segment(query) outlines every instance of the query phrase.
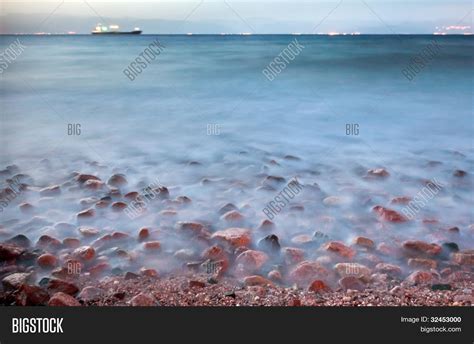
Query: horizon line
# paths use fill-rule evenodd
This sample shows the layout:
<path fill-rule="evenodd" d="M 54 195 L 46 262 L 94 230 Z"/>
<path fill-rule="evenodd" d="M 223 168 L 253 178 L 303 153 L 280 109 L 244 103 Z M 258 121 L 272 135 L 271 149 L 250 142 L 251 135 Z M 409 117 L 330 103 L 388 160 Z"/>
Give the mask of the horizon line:
<path fill-rule="evenodd" d="M 176 36 L 265 36 L 279 35 L 304 36 L 367 36 L 371 35 L 386 36 L 418 36 L 422 35 L 429 36 L 471 36 L 474 34 L 469 32 L 470 33 L 143 33 L 139 35 L 131 35 L 134 36 L 161 35 Z M 16 35 L 27 36 L 104 36 L 102 35 L 94 35 L 91 33 L 55 33 L 42 32 L 38 33 L 0 33 L 0 36 Z M 115 36 L 113 35 L 103 35 L 106 36 Z"/>

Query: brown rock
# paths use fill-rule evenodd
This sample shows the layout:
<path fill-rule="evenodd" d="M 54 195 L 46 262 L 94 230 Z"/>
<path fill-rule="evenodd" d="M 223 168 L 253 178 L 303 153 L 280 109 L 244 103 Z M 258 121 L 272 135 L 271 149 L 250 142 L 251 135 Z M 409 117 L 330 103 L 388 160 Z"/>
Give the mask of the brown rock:
<path fill-rule="evenodd" d="M 23 248 L 15 245 L 5 244 L 0 244 L 0 261 L 6 261 L 17 258 L 26 250 Z"/>
<path fill-rule="evenodd" d="M 20 288 L 22 284 L 27 284 L 30 279 L 31 279 L 31 274 L 29 273 L 24 273 L 19 272 L 8 275 L 4 279 L 3 277 L 2 283 L 6 290 L 7 289 L 13 289 L 15 290 Z"/>
<path fill-rule="evenodd" d="M 125 198 L 129 200 L 136 200 L 138 196 L 139 198 L 140 196 L 140 194 L 138 192 L 134 191 L 130 192 L 128 192 L 128 193 L 124 195 L 124 199 Z"/>
<path fill-rule="evenodd" d="M 6 241 L 5 244 L 7 244 L 17 246 L 23 248 L 29 248 L 31 244 L 31 242 L 26 236 L 22 234 L 18 234 L 11 238 Z"/>
<path fill-rule="evenodd" d="M 92 243 L 92 246 L 99 247 L 105 246 L 113 244 L 125 242 L 129 238 L 128 234 L 120 232 L 114 232 L 111 234 L 107 234 L 96 240 Z"/>
<path fill-rule="evenodd" d="M 81 290 L 81 291 L 77 297 L 79 299 L 87 302 L 97 300 L 101 298 L 105 295 L 105 291 L 102 289 L 96 287 L 90 286 L 88 286 Z"/>
<path fill-rule="evenodd" d="M 394 204 L 401 204 L 405 205 L 409 203 L 412 199 L 411 197 L 403 196 L 399 196 L 401 197 L 396 197 L 391 200 L 391 203 Z"/>
<path fill-rule="evenodd" d="M 437 255 L 442 252 L 440 251 L 442 250 L 441 246 L 440 246 L 436 244 L 431 244 L 421 241 L 406 241 L 402 243 L 402 246 L 404 250 L 405 250 L 407 254 L 424 255 L 433 256 Z"/>
<path fill-rule="evenodd" d="M 97 177 L 92 175 L 84 174 L 78 174 L 75 179 L 80 183 L 82 184 L 89 180 L 95 180 L 99 181 L 101 180 Z"/>
<path fill-rule="evenodd" d="M 177 211 L 173 210 L 163 210 L 159 212 L 160 215 L 168 217 L 176 216 L 177 215 Z"/>
<path fill-rule="evenodd" d="M 419 269 L 425 269 L 427 270 L 432 269 L 436 269 L 437 267 L 437 263 L 436 261 L 431 259 L 415 258 L 410 258 L 408 261 L 408 266 L 412 268 Z"/>
<path fill-rule="evenodd" d="M 158 241 L 151 241 L 143 244 L 144 249 L 147 251 L 159 251 L 161 248 L 161 243 Z"/>
<path fill-rule="evenodd" d="M 59 195 L 61 192 L 61 190 L 59 186 L 58 185 L 54 185 L 54 186 L 47 187 L 40 190 L 39 192 L 41 197 L 49 197 Z"/>
<path fill-rule="evenodd" d="M 349 290 L 348 289 L 361 291 L 365 289 L 366 285 L 358 278 L 354 276 L 348 276 L 342 278 L 338 281 L 339 285 L 345 290 Z"/>
<path fill-rule="evenodd" d="M 267 276 L 270 280 L 274 281 L 279 282 L 282 280 L 282 276 L 279 270 L 273 270 L 269 272 Z"/>
<path fill-rule="evenodd" d="M 447 231 L 454 234 L 458 234 L 460 233 L 460 229 L 459 228 L 455 226 L 456 227 L 451 227 L 447 229 Z"/>
<path fill-rule="evenodd" d="M 397 248 L 394 247 L 383 242 L 378 245 L 377 250 L 382 254 L 388 256 L 397 256 L 398 254 Z"/>
<path fill-rule="evenodd" d="M 286 179 L 284 177 L 278 176 L 274 176 L 270 175 L 266 177 L 262 183 L 262 185 L 264 185 L 272 187 L 276 187 L 280 184 L 285 183 Z"/>
<path fill-rule="evenodd" d="M 358 236 L 360 237 L 355 238 L 354 243 L 359 246 L 364 247 L 371 249 L 374 248 L 375 244 L 371 239 L 364 237 Z"/>
<path fill-rule="evenodd" d="M 248 276 L 244 278 L 244 284 L 247 286 L 272 286 L 273 284 L 271 281 L 261 276 L 257 275 L 251 275 L 253 276 Z"/>
<path fill-rule="evenodd" d="M 453 174 L 453 176 L 458 177 L 463 177 L 467 175 L 467 172 L 462 170 L 455 170 Z"/>
<path fill-rule="evenodd" d="M 143 241 L 149 238 L 150 234 L 150 232 L 148 228 L 141 228 L 138 235 L 138 241 L 142 242 Z"/>
<path fill-rule="evenodd" d="M 91 261 L 95 256 L 95 251 L 93 247 L 89 246 L 82 246 L 73 251 L 73 256 L 83 261 Z"/>
<path fill-rule="evenodd" d="M 79 291 L 78 287 L 74 284 L 70 282 L 64 280 L 53 278 L 48 281 L 46 288 L 50 291 L 55 292 L 62 292 L 67 294 L 74 295 Z"/>
<path fill-rule="evenodd" d="M 250 230 L 243 228 L 230 228 L 218 231 L 212 234 L 211 239 L 215 239 L 223 241 L 235 247 L 244 246 L 248 246 L 251 241 Z"/>
<path fill-rule="evenodd" d="M 426 271 L 415 271 L 407 277 L 406 281 L 416 284 L 426 284 L 430 283 L 433 279 L 433 277 L 431 273 Z"/>
<path fill-rule="evenodd" d="M 336 241 L 332 241 L 324 245 L 325 250 L 332 252 L 344 258 L 352 259 L 355 255 L 355 251 L 351 248 L 345 245 L 341 242 Z"/>
<path fill-rule="evenodd" d="M 402 270 L 399 266 L 391 264 L 385 263 L 378 263 L 375 267 L 375 271 L 393 276 L 399 276 L 402 274 Z"/>
<path fill-rule="evenodd" d="M 331 290 L 327 284 L 324 281 L 320 280 L 314 280 L 310 285 L 308 288 L 308 291 L 319 293 L 330 292 Z"/>
<path fill-rule="evenodd" d="M 80 212 L 76 215 L 78 219 L 78 220 L 89 219 L 95 216 L 96 213 L 94 209 L 91 208 Z"/>
<path fill-rule="evenodd" d="M 311 244 L 313 241 L 313 236 L 311 235 L 303 234 L 302 234 L 294 236 L 291 240 L 291 242 L 296 245 L 302 245 Z"/>
<path fill-rule="evenodd" d="M 135 307 L 140 306 L 156 306 L 157 304 L 155 299 L 151 296 L 147 294 L 141 293 L 132 298 L 130 301 L 130 305 Z"/>
<path fill-rule="evenodd" d="M 380 206 L 375 206 L 374 208 L 373 206 L 373 211 L 377 213 L 379 216 L 381 220 L 388 222 L 396 223 L 400 223 L 408 221 L 408 219 L 396 211 Z"/>
<path fill-rule="evenodd" d="M 255 271 L 259 269 L 267 262 L 269 258 L 267 254 L 261 251 L 247 250 L 242 253 L 236 258 L 236 264 L 242 264 L 245 271 Z"/>
<path fill-rule="evenodd" d="M 238 209 L 235 205 L 231 203 L 227 203 L 227 204 L 221 207 L 218 212 L 220 215 L 224 215 L 224 214 L 234 210 L 237 211 L 238 211 Z"/>
<path fill-rule="evenodd" d="M 19 203 L 19 208 L 22 213 L 26 213 L 27 214 L 32 212 L 35 208 L 34 206 L 29 203 L 25 202 L 20 204 Z"/>
<path fill-rule="evenodd" d="M 41 235 L 36 244 L 37 247 L 44 249 L 49 249 L 56 250 L 60 248 L 61 248 L 62 244 L 59 240 L 48 235 Z"/>
<path fill-rule="evenodd" d="M 176 198 L 176 202 L 180 204 L 188 204 L 192 203 L 192 201 L 189 197 L 185 196 L 179 196 Z"/>
<path fill-rule="evenodd" d="M 129 237 L 129 235 L 125 233 L 116 231 L 111 234 L 111 240 L 119 240 L 117 241 L 128 239 Z"/>
<path fill-rule="evenodd" d="M 88 180 L 82 185 L 86 188 L 92 190 L 99 190 L 104 188 L 105 184 L 101 181 L 91 179 L 89 180 Z"/>
<path fill-rule="evenodd" d="M 259 230 L 271 231 L 275 229 L 275 224 L 271 221 L 267 219 L 266 219 L 262 221 L 259 227 Z"/>
<path fill-rule="evenodd" d="M 104 200 L 100 200 L 95 203 L 95 207 L 98 209 L 104 209 L 108 207 L 110 203 L 109 201 Z"/>
<path fill-rule="evenodd" d="M 123 202 L 116 202 L 112 203 L 111 207 L 113 211 L 121 211 L 125 209 L 126 207 L 127 209 L 127 204 Z"/>
<path fill-rule="evenodd" d="M 56 256 L 52 255 L 53 254 L 45 253 L 47 254 L 43 254 L 38 257 L 37 262 L 38 265 L 43 268 L 54 268 L 57 264 L 57 260 Z"/>
<path fill-rule="evenodd" d="M 126 178 L 125 175 L 121 174 L 114 174 L 108 179 L 107 184 L 116 187 L 118 187 L 126 185 L 128 183 Z"/>
<path fill-rule="evenodd" d="M 235 210 L 232 210 L 222 215 L 221 219 L 222 219 L 229 222 L 239 222 L 244 220 L 244 216 L 242 214 Z"/>
<path fill-rule="evenodd" d="M 474 252 L 458 252 L 452 254 L 452 261 L 457 264 L 469 266 L 474 266 Z"/>
<path fill-rule="evenodd" d="M 147 268 L 141 268 L 140 270 L 140 274 L 147 277 L 151 277 L 156 278 L 158 277 L 158 273 L 155 269 Z"/>
<path fill-rule="evenodd" d="M 286 264 L 288 265 L 292 265 L 297 264 L 305 260 L 306 253 L 303 249 L 290 247 L 284 247 L 282 250 L 284 259 Z"/>
<path fill-rule="evenodd" d="M 218 260 L 223 259 L 227 259 L 227 256 L 225 252 L 220 246 L 216 245 L 214 245 L 203 251 L 201 255 L 201 257 L 205 259 Z"/>
<path fill-rule="evenodd" d="M 76 248 L 80 246 L 81 242 L 79 239 L 75 238 L 66 238 L 64 239 L 63 240 L 63 245 L 68 248 Z"/>
<path fill-rule="evenodd" d="M 381 168 L 376 168 L 378 169 L 369 169 L 367 172 L 367 177 L 384 178 L 389 176 L 390 175 L 385 169 Z"/>
<path fill-rule="evenodd" d="M 80 303 L 73 297 L 69 295 L 62 292 L 56 292 L 51 298 L 48 303 L 49 306 L 80 306 Z"/>
<path fill-rule="evenodd" d="M 94 228 L 88 227 L 81 227 L 80 226 L 79 231 L 84 237 L 91 237 L 96 236 L 99 234 L 99 230 Z"/>
<path fill-rule="evenodd" d="M 314 262 L 307 261 L 303 261 L 296 266 L 290 273 L 290 278 L 294 281 L 299 284 L 307 284 L 314 280 L 322 277 L 326 277 L 328 275 L 328 271 L 318 263 Z"/>
<path fill-rule="evenodd" d="M 191 222 L 179 221 L 177 224 L 177 229 L 180 230 L 188 232 L 194 234 L 199 235 L 208 229 L 202 224 L 197 222 Z"/>
<path fill-rule="evenodd" d="M 19 289 L 15 296 L 16 305 L 23 306 L 33 306 L 44 305 L 48 302 L 49 298 L 49 294 L 44 290 L 40 287 L 37 286 L 24 284 Z"/>

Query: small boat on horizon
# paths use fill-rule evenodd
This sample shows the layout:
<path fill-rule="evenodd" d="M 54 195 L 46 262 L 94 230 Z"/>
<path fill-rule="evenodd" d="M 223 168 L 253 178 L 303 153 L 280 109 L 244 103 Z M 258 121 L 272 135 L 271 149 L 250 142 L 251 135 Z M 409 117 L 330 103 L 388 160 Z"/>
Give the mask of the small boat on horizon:
<path fill-rule="evenodd" d="M 95 28 L 91 33 L 91 34 L 98 35 L 107 35 L 116 34 L 121 35 L 134 34 L 138 35 L 142 33 L 142 29 L 141 31 L 138 27 L 135 28 L 131 31 L 119 31 L 119 26 L 117 25 L 113 25 L 105 26 L 107 25 L 98 24 Z"/>

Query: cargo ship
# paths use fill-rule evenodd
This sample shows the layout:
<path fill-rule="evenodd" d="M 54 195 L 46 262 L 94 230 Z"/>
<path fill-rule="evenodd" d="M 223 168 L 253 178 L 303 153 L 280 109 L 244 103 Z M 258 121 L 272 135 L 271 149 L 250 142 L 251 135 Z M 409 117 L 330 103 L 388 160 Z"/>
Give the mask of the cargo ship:
<path fill-rule="evenodd" d="M 141 28 L 135 28 L 131 31 L 119 31 L 119 26 L 117 25 L 113 25 L 105 26 L 107 25 L 98 24 L 95 28 L 91 33 L 94 34 L 98 35 L 98 34 L 102 35 L 119 34 L 117 35 L 137 34 L 141 34 L 142 30 L 139 29 Z"/>

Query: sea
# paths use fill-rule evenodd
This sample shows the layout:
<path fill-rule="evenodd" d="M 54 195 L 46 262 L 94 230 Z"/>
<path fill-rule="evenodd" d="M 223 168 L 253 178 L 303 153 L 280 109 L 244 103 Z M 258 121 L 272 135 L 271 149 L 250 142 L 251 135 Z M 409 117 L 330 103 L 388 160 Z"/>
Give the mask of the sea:
<path fill-rule="evenodd" d="M 212 231 L 232 226 L 217 212 L 223 204 L 232 203 L 245 218 L 237 225 L 253 229 L 257 238 L 259 224 L 270 217 L 263 210 L 295 177 L 304 189 L 270 216 L 283 245 L 292 246 L 294 236 L 321 232 L 333 239 L 348 243 L 359 234 L 370 237 L 377 243 L 417 239 L 433 242 L 456 242 L 461 249 L 474 249 L 473 190 L 474 159 L 473 74 L 474 39 L 470 36 L 400 35 L 365 35 L 343 36 L 307 35 L 2 35 L 0 39 L 0 52 L 18 39 L 25 48 L 1 73 L 0 170 L 15 164 L 30 187 L 2 208 L 0 219 L 6 237 L 25 231 L 32 240 L 46 233 L 62 239 L 78 232 L 62 233 L 55 224 L 65 222 L 79 227 L 76 213 L 92 206 L 83 199 L 99 199 L 107 195 L 108 189 L 91 193 L 71 184 L 70 180 L 78 172 L 96 175 L 105 182 L 114 173 L 122 173 L 129 181 L 121 193 L 141 190 L 152 183 L 164 185 L 170 190 L 170 200 L 159 204 L 148 204 L 145 214 L 133 219 L 112 212 L 99 215 L 90 225 L 109 231 L 118 230 L 135 235 L 139 227 L 171 228 L 179 221 L 199 221 L 209 224 Z M 425 195 L 410 220 L 399 224 L 382 222 L 372 207 L 379 205 L 403 213 L 407 205 L 392 201 L 397 197 L 419 198 L 427 183 L 434 180 L 443 187 L 435 194 Z M 123 72 L 151 44 L 157 41 L 163 46 L 161 50 L 132 81 Z M 60 184 L 61 194 L 54 197 L 40 197 L 38 189 Z M 30 202 L 37 211 L 26 215 L 17 206 L 22 202 Z M 264 70 L 276 62 L 280 63 L 278 72 L 267 78 Z M 185 206 L 171 200 L 184 195 L 192 201 Z M 292 42 L 300 47 L 290 55 L 282 55 Z M 0 177 L 4 189 L 13 175 L 6 173 Z M 388 174 L 374 176 L 368 171 L 382 169 Z M 184 246 L 181 241 L 168 249 Z"/>

